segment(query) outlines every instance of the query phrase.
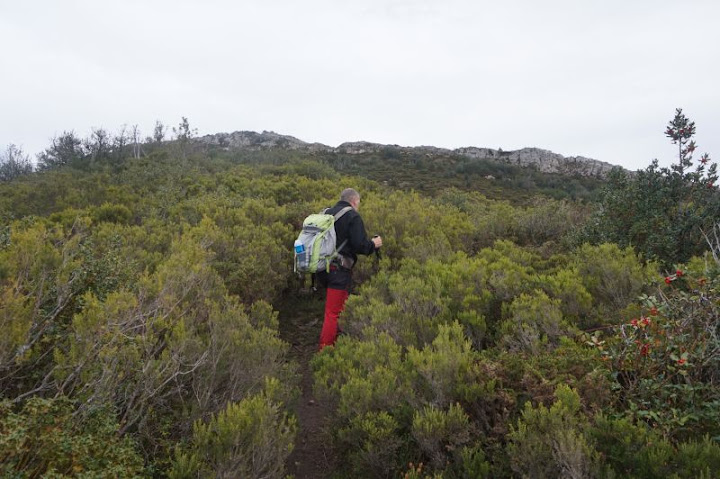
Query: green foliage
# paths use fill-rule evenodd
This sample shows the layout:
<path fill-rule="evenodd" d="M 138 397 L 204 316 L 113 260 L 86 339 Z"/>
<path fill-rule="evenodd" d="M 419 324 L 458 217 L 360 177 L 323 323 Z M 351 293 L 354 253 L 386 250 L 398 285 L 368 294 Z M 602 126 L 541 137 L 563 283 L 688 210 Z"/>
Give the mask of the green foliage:
<path fill-rule="evenodd" d="M 540 246 L 549 242 L 562 242 L 584 221 L 586 214 L 583 208 L 566 200 L 555 200 L 539 197 L 532 202 L 531 206 L 520 209 L 516 214 L 517 218 L 517 240 L 519 244 Z"/>
<path fill-rule="evenodd" d="M 73 341 L 55 350 L 56 368 L 54 374 L 61 390 L 71 392 L 82 399 L 84 408 L 98 407 L 107 402 L 116 404 L 122 418 L 123 432 L 141 428 L 140 433 L 147 441 L 156 442 L 164 426 L 155 419 L 158 413 L 171 417 L 190 407 L 192 412 L 175 418 L 173 427 L 180 430 L 187 429 L 195 417 L 219 410 L 227 402 L 238 401 L 256 389 L 265 377 L 282 377 L 286 385 L 292 385 L 284 362 L 287 346 L 277 338 L 277 331 L 260 324 L 253 326 L 240 303 L 223 296 L 222 283 L 209 265 L 208 253 L 197 243 L 189 241 L 175 244 L 173 253 L 154 275 L 140 279 L 138 296 L 125 292 L 111 293 L 103 303 L 91 295 L 84 297 L 85 309 L 73 318 L 71 329 Z M 255 306 L 257 322 L 272 321 L 262 306 Z"/>
<path fill-rule="evenodd" d="M 401 361 L 401 351 L 397 344 L 386 334 L 382 333 L 372 340 L 367 341 L 347 340 L 341 337 L 333 349 L 315 356 L 311 362 L 315 372 L 315 391 L 322 396 L 328 397 L 338 404 L 337 413 L 343 420 L 372 411 L 387 411 L 402 407 L 412 395 L 410 371 Z"/>
<path fill-rule="evenodd" d="M 347 426 L 338 430 L 338 436 L 349 452 L 348 459 L 352 476 L 359 477 L 386 477 L 399 466 L 401 460 L 398 453 L 404 443 L 397 433 L 398 427 L 397 421 L 386 412 L 369 412 L 364 414 L 353 417 Z"/>
<path fill-rule="evenodd" d="M 621 248 L 611 242 L 595 246 L 584 244 L 574 252 L 574 267 L 580 276 L 581 284 L 593 297 L 593 305 L 598 317 L 587 320 L 603 324 L 611 324 L 616 322 L 620 312 L 639 296 L 646 291 L 648 282 L 658 277 L 656 265 L 651 263 L 643 263 L 630 247 Z"/>
<path fill-rule="evenodd" d="M 107 222 L 124 224 L 128 224 L 132 218 L 132 213 L 130 209 L 123 205 L 114 205 L 107 203 L 105 203 L 95 210 L 93 214 L 93 219 L 98 222 Z"/>
<path fill-rule="evenodd" d="M 595 423 L 588 431 L 604 461 L 601 477 L 630 477 L 647 478 L 662 477 L 681 478 L 714 477 L 720 472 L 720 445 L 706 436 L 698 441 L 683 442 L 675 446 L 643 424 L 635 425 L 625 418 L 611 419 L 601 415 L 595 418 Z"/>
<path fill-rule="evenodd" d="M 192 141 L 195 133 L 184 118 L 172 143 L 162 143 L 162 127 L 152 144 L 130 150 L 127 134 L 114 138 L 100 129 L 78 144 L 68 137 L 48 148 L 44 171 L 0 183 L 0 328 L 0 393 L 16 403 L 9 411 L 42 397 L 69 397 L 69 414 L 59 414 L 76 439 L 96 417 L 106 418 L 114 440 L 139 445 L 148 475 L 183 477 L 281 477 L 298 427 L 285 408 L 296 399 L 297 367 L 287 356 L 295 354 L 278 330 L 303 316 L 292 308 L 306 304 L 293 293 L 291 245 L 305 215 L 332 205 L 345 185 L 363 193 L 361 213 L 369 233 L 384 236 L 383 259 L 363 258 L 353 272 L 357 287 L 340 319 L 345 335 L 312 358 L 316 395 L 327 407 L 333 453 L 345 469 L 328 473 L 356 477 L 508 477 L 512 476 L 685 477 L 717 475 L 718 398 L 717 287 L 719 248 L 676 272 L 655 296 L 647 296 L 658 273 L 637 241 L 573 245 L 574 229 L 586 219 L 588 206 L 567 200 L 570 196 L 590 198 L 596 183 L 449 155 L 423 156 L 416 151 L 394 147 L 370 154 L 331 154 L 293 150 L 228 151 Z M 710 214 L 714 197 L 696 193 L 673 211 Z M 651 209 L 638 184 L 636 198 L 618 193 L 616 206 Z M 690 151 L 688 123 L 679 137 L 681 157 Z M 345 176 L 349 171 L 387 181 L 383 186 L 365 178 Z M 669 238 L 666 231 L 648 244 L 659 245 Z M 658 187 L 673 175 L 657 175 Z M 709 240 L 720 235 L 704 225 Z M 643 173 L 623 179 L 630 185 Z M 671 174 L 691 175 L 686 167 Z"/>
<path fill-rule="evenodd" d="M 659 168 L 656 159 L 650 166 L 631 175 L 618 169 L 609 176 L 608 183 L 602 191 L 599 210 L 584 232 L 586 239 L 596 243 L 613 242 L 623 247 L 631 245 L 647 258 L 658 260 L 666 268 L 671 268 L 673 264 L 686 262 L 694 255 L 702 254 L 706 247 L 701 235 L 701 229 L 710 229 L 720 214 L 720 193 L 716 185 L 718 177 L 716 163 L 708 167 L 709 159 L 707 154 L 702 156 L 695 170 L 691 172 L 693 151 L 697 148 L 691 139 L 695 132 L 695 125 L 686 118 L 681 109 L 677 109 L 675 116 L 668 126 L 666 134 L 678 147 L 678 162 L 669 167 Z"/>
<path fill-rule="evenodd" d="M 560 305 L 560 300 L 551 300 L 543 291 L 536 291 L 531 295 L 521 294 L 505 307 L 505 318 L 500 325 L 501 338 L 500 343 L 511 351 L 520 351 L 531 354 L 537 354 L 541 348 L 554 348 L 558 343 L 560 337 L 570 335 L 571 331 L 569 325 L 563 321 Z"/>
<path fill-rule="evenodd" d="M 598 319 L 596 311 L 593 307 L 593 296 L 585 287 L 577 267 L 568 267 L 570 268 L 556 270 L 551 274 L 540 274 L 539 279 L 539 286 L 548 296 L 559 299 L 559 306 L 563 316 L 569 322 L 582 329 L 593 326 Z"/>
<path fill-rule="evenodd" d="M 453 474 L 466 470 L 485 470 L 487 466 L 483 452 L 472 444 L 481 430 L 488 430 L 499 422 L 506 405 L 493 372 L 498 366 L 479 358 L 458 323 L 440 326 L 436 339 L 421 350 L 410 347 L 404 357 L 400 347 L 385 332 L 363 341 L 341 337 L 334 348 L 326 348 L 313 359 L 316 393 L 338 405 L 335 410 L 337 429 L 336 437 L 346 458 L 355 467 L 353 475 L 383 477 L 390 471 L 397 471 L 404 458 L 426 459 L 436 472 L 446 470 Z"/>
<path fill-rule="evenodd" d="M 53 400 L 34 398 L 27 400 L 18 411 L 9 401 L 0 402 L 0 471 L 3 477 L 24 478 L 42 477 L 65 478 L 132 478 L 144 476 L 143 462 L 136 445 L 129 437 L 118 437 L 118 426 L 111 411 L 99 411 L 81 421 L 73 417 L 73 404 L 63 397 Z"/>
<path fill-rule="evenodd" d="M 397 189 L 406 190 L 412 189 L 427 194 L 440 193 L 449 188 L 455 188 L 467 191 L 480 191 L 486 196 L 519 204 L 531 202 L 533 198 L 541 195 L 559 199 L 567 198 L 587 200 L 592 198 L 602 182 L 599 178 L 544 173 L 530 168 L 525 168 L 506 163 L 493 158 L 472 158 L 446 153 L 429 153 L 425 151 L 403 148 L 386 147 L 374 152 L 348 154 L 342 153 L 324 153 L 323 160 L 340 173 L 362 176 Z"/>
<path fill-rule="evenodd" d="M 609 367 L 617 379 L 620 400 L 626 405 L 625 414 L 635 419 L 643 420 L 657 428 L 667 437 L 680 438 L 699 437 L 705 433 L 720 437 L 720 391 L 717 387 L 720 368 L 720 344 L 717 336 L 720 314 L 720 299 L 718 295 L 718 277 L 698 277 L 692 272 L 688 273 L 678 269 L 675 274 L 667 277 L 660 292 L 655 296 L 644 297 L 643 314 L 616 328 L 608 337 L 605 345 L 595 344 L 607 355 Z"/>
<path fill-rule="evenodd" d="M 25 154 L 21 148 L 11 144 L 6 147 L 5 151 L 0 152 L 0 183 L 13 180 L 19 177 L 33 172 L 33 166 L 27 154 Z"/>
<path fill-rule="evenodd" d="M 58 168 L 62 166 L 77 164 L 84 154 L 82 146 L 82 141 L 72 132 L 65 131 L 60 137 L 57 137 L 52 140 L 53 144 L 38 156 L 38 170 L 44 170 Z"/>
<path fill-rule="evenodd" d="M 421 261 L 431 258 L 447 258 L 457 251 L 468 251 L 471 245 L 472 227 L 466 214 L 453 207 L 437 205 L 415 193 L 393 192 L 367 204 L 363 203 L 361 211 L 365 223 L 376 229 L 369 234 L 376 232 L 384 237 L 383 249 L 386 254 L 394 259 L 411 258 Z M 422 222 L 417 220 L 423 218 Z"/>
<path fill-rule="evenodd" d="M 556 401 L 549 409 L 540 404 L 536 409 L 528 402 L 517 425 L 508 436 L 511 443 L 507 445 L 513 471 L 522 477 L 589 477 L 597 458 L 597 454 L 584 435 L 585 421 L 579 413 L 580 407 L 580 399 L 576 392 L 561 384 L 556 390 Z"/>
<path fill-rule="evenodd" d="M 282 410 L 281 404 L 274 399 L 274 390 L 280 389 L 279 383 L 275 380 L 266 384 L 266 391 L 254 396 L 247 397 L 238 403 L 230 402 L 225 409 L 212 416 L 208 422 L 198 421 L 194 424 L 192 441 L 185 451 L 178 449 L 169 477 L 173 479 L 204 477 L 216 477 L 227 478 L 234 477 L 253 478 L 282 477 L 286 460 L 293 448 L 293 443 L 297 428 L 297 421 Z"/>
<path fill-rule="evenodd" d="M 454 401 L 461 400 L 470 402 L 483 397 L 488 387 L 492 390 L 493 384 L 482 384 L 482 373 L 475 363 L 476 353 L 472 351 L 471 342 L 466 339 L 459 323 L 455 322 L 449 325 L 440 325 L 437 337 L 421 351 L 411 347 L 408 351 L 407 360 L 418 374 L 418 385 L 414 388 L 419 394 L 419 398 L 424 402 L 444 408 L 452 405 Z"/>
<path fill-rule="evenodd" d="M 469 418 L 458 404 L 451 404 L 447 412 L 430 406 L 414 413 L 412 423 L 412 435 L 422 451 L 430 460 L 434 468 L 439 469 L 446 467 L 455 456 L 462 459 L 463 446 L 469 442 L 471 435 Z"/>
<path fill-rule="evenodd" d="M 506 201 L 490 200 L 477 192 L 467 192 L 452 188 L 444 191 L 436 199 L 441 204 L 450 205 L 467 214 L 473 226 L 473 250 L 490 246 L 498 240 L 511 240 L 523 245 L 541 246 L 550 244 L 557 248 L 561 248 L 577 227 L 581 225 L 587 214 L 581 205 L 568 202 L 539 197 L 533 200 L 529 206 L 516 208 Z"/>

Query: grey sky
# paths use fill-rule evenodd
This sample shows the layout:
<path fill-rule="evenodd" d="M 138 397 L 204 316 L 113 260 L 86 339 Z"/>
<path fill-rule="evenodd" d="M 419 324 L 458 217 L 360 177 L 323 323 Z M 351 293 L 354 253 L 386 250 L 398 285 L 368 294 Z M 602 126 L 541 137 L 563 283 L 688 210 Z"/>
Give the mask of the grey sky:
<path fill-rule="evenodd" d="M 203 134 L 241 130 L 272 131 L 334 146 L 343 142 L 363 140 L 408 146 L 429 145 L 450 148 L 472 146 L 511 149 L 535 146 L 568 156 L 582 155 L 634 169 L 647 167 L 652 157 L 670 165 L 675 149 L 662 133 L 678 106 L 696 123 L 698 149 L 720 160 L 720 27 L 720 1 L 566 1 L 362 0 L 266 0 L 206 1 L 0 0 L 0 147 L 15 142 L 34 156 L 66 129 L 86 137 L 94 126 L 116 132 L 122 124 L 137 125 L 148 136 L 156 119 L 175 126 L 183 115 Z"/>

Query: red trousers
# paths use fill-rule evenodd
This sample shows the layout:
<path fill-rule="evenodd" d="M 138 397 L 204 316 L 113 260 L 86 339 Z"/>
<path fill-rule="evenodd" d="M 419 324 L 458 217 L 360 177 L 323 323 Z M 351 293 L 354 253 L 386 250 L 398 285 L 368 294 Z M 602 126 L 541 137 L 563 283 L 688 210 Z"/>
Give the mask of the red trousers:
<path fill-rule="evenodd" d="M 348 291 L 339 289 L 327 288 L 324 321 L 320 337 L 319 349 L 334 344 L 336 340 L 338 332 L 338 318 L 343 309 L 348 296 Z"/>

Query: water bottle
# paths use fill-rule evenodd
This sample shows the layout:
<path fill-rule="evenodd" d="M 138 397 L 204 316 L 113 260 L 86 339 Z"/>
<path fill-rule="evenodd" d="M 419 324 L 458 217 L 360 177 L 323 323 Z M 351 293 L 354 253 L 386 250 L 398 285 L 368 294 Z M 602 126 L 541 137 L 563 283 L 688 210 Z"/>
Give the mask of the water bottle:
<path fill-rule="evenodd" d="M 309 265 L 309 260 L 307 252 L 304 245 L 300 240 L 296 240 L 294 244 L 295 253 L 296 257 L 296 264 L 298 269 L 303 270 L 307 269 Z"/>
<path fill-rule="evenodd" d="M 305 250 L 305 248 L 302 242 L 299 239 L 295 241 L 294 246 L 294 247 L 296 254 L 300 254 L 304 252 Z"/>

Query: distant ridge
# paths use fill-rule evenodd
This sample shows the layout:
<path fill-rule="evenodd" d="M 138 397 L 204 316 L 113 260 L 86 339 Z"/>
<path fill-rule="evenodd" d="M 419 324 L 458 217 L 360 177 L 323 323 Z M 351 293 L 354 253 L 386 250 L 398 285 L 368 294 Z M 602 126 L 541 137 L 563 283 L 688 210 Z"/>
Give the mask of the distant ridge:
<path fill-rule="evenodd" d="M 452 150 L 430 146 L 403 147 L 396 145 L 387 145 L 361 141 L 341 143 L 337 148 L 319 143 L 308 143 L 291 136 L 283 135 L 270 131 L 259 133 L 251 131 L 237 131 L 232 133 L 219 133 L 198 137 L 196 141 L 228 150 L 236 149 L 259 150 L 275 148 L 306 151 L 351 154 L 363 154 L 380 152 L 389 148 L 404 152 L 418 153 L 430 156 L 442 156 L 455 155 L 478 160 L 488 159 L 522 167 L 531 167 L 545 173 L 556 173 L 570 175 L 592 176 L 604 178 L 613 168 L 619 168 L 618 166 L 597 160 L 580 156 L 568 157 L 540 148 L 524 148 L 519 150 L 507 151 L 475 147 L 465 147 Z"/>

